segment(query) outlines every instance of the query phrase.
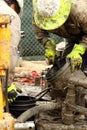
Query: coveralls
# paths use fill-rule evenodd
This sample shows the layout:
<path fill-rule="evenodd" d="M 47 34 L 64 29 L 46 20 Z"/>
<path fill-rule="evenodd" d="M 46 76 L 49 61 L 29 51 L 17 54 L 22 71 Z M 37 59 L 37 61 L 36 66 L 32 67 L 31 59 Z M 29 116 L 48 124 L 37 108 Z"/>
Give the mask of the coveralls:
<path fill-rule="evenodd" d="M 35 34 L 36 39 L 41 43 L 44 45 L 46 41 L 47 41 L 50 36 L 49 37 L 49 33 L 52 33 L 57 35 L 66 39 L 68 44 L 66 45 L 65 50 L 63 56 L 65 56 L 71 52 L 74 46 L 74 44 L 80 44 L 87 48 L 87 0 L 74 0 L 73 2 L 69 16 L 65 23 L 61 26 L 53 30 L 45 30 L 41 29 L 35 24 L 34 19 L 34 17 L 32 23 L 34 28 Z M 84 69 L 87 64 L 86 56 L 85 55 L 87 54 L 84 54 L 82 69 Z"/>

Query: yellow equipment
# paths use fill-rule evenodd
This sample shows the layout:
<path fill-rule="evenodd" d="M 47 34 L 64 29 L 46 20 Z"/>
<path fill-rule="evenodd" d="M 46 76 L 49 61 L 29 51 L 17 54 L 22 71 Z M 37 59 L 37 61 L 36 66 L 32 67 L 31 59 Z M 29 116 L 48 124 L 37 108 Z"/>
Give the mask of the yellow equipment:
<path fill-rule="evenodd" d="M 14 130 L 14 119 L 8 111 L 4 111 L 6 110 L 4 108 L 8 105 L 7 102 L 7 92 L 6 94 L 7 88 L 7 82 L 8 72 L 10 65 L 10 47 L 11 35 L 11 31 L 9 27 L 10 20 L 11 20 L 9 15 L 5 14 L 1 14 L 3 15 L 0 15 L 0 130 Z"/>

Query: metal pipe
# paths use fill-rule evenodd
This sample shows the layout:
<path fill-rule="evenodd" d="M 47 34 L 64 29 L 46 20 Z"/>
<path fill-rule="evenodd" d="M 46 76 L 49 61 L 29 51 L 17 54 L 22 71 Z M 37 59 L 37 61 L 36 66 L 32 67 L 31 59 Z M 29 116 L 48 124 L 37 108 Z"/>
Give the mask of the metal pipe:
<path fill-rule="evenodd" d="M 35 130 L 35 126 L 34 121 L 29 121 L 25 123 L 15 123 L 14 128 L 14 130 Z"/>

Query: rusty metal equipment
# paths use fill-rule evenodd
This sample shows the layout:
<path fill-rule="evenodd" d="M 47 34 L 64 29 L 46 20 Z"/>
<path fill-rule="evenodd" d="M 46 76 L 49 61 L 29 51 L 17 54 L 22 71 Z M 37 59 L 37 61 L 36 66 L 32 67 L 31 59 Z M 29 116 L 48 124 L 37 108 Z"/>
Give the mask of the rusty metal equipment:
<path fill-rule="evenodd" d="M 60 102 L 61 108 L 61 114 L 62 122 L 67 125 L 70 125 L 75 123 L 75 113 L 79 113 L 84 115 L 87 116 L 87 98 L 86 99 L 87 91 L 87 77 L 81 70 L 77 70 L 73 73 L 71 73 L 70 67 L 70 63 L 63 59 L 62 60 L 62 61 L 60 60 L 53 65 L 51 69 L 47 72 L 46 77 L 48 83 L 48 87 L 49 87 L 49 83 L 53 88 L 53 91 L 51 91 L 50 95 L 52 99 L 54 99 L 59 102 Z M 62 64 L 63 63 L 65 64 Z"/>
<path fill-rule="evenodd" d="M 8 111 L 9 111 L 8 108 L 8 101 L 7 92 L 8 72 L 10 65 L 10 43 L 11 31 L 9 27 L 10 19 L 11 21 L 10 15 L 5 14 L 1 14 L 0 17 L 0 130 L 14 130 L 14 122 L 15 122 L 13 117 L 10 115 Z M 4 109 L 5 107 L 6 109 L 6 110 Z"/>

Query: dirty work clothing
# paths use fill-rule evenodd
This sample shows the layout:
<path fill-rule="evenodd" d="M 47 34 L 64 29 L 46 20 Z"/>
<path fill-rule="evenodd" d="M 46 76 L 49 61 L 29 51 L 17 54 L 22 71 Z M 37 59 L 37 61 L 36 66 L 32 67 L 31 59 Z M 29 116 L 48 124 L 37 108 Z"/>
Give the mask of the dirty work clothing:
<path fill-rule="evenodd" d="M 11 22 L 9 26 L 11 30 L 11 47 L 10 45 L 11 49 L 10 52 L 11 50 L 10 61 L 10 68 L 9 69 L 10 73 L 13 73 L 14 71 L 14 69 L 16 65 L 18 60 L 17 57 L 17 53 L 18 45 L 20 41 L 21 35 L 20 31 L 21 29 L 21 22 L 20 18 L 17 13 L 4 2 L 4 0 L 0 0 L 0 14 L 10 14 L 8 15 L 13 16 L 13 20 L 12 18 Z"/>
<path fill-rule="evenodd" d="M 36 26 L 35 21 L 34 23 L 34 18 L 32 22 L 35 32 L 35 35 L 37 40 L 44 45 L 44 43 L 48 40 L 49 36 L 50 38 L 49 33 L 52 33 L 62 37 L 66 39 L 67 39 L 67 43 L 66 48 L 64 53 L 64 57 L 65 56 L 70 53 L 73 48 L 74 44 L 80 44 L 84 46 L 85 47 L 87 47 L 87 0 L 74 0 L 72 5 L 70 14 L 67 20 L 63 25 L 58 28 L 54 30 L 46 31 L 48 30 L 43 30 Z"/>

